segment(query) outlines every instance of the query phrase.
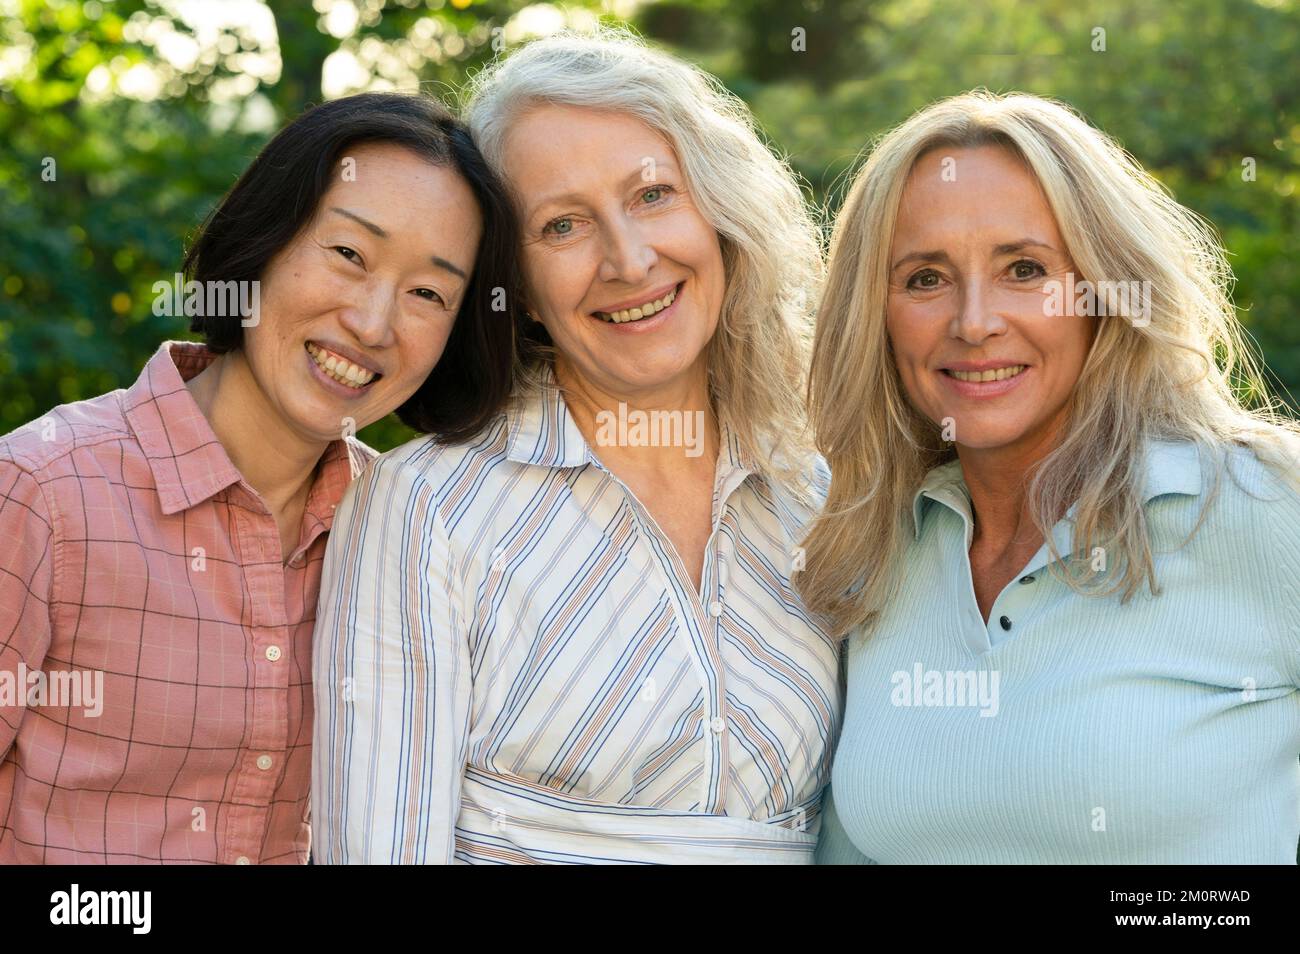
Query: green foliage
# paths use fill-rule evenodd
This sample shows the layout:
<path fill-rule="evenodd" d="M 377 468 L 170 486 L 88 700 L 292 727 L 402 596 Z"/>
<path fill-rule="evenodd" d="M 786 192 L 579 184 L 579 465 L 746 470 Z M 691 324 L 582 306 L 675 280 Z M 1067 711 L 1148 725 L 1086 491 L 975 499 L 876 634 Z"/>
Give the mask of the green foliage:
<path fill-rule="evenodd" d="M 418 0 L 359 2 L 359 22 L 340 40 L 309 2 L 267 0 L 279 40 L 268 52 L 248 25 L 221 27 L 214 41 L 153 0 L 82 4 L 60 0 L 0 0 L 0 289 L 0 432 L 7 431 L 59 404 L 127 385 L 162 339 L 189 337 L 181 320 L 152 315 L 152 283 L 171 279 L 187 238 L 276 126 L 322 97 L 320 78 L 327 57 L 340 50 L 370 57 L 383 80 L 385 58 L 405 64 L 431 93 L 447 93 L 491 56 L 495 28 L 528 20 L 519 0 L 465 4 Z M 675 0 L 641 6 L 632 23 L 647 35 L 715 72 L 753 107 L 770 138 L 809 183 L 811 199 L 835 209 L 842 180 L 868 141 L 930 100 L 977 86 L 1062 97 L 1118 139 L 1186 203 L 1219 227 L 1239 278 L 1235 300 L 1279 387 L 1300 398 L 1300 326 L 1289 314 L 1300 298 L 1300 231 L 1300 21 L 1294 0 L 1190 0 L 1181 4 L 1002 0 L 845 0 Z M 158 69 L 157 95 L 132 97 L 102 91 L 107 76 L 120 78 L 137 63 Z M 157 37 L 174 31 L 204 51 L 184 70 L 162 56 Z M 361 438 L 384 450 L 413 435 L 392 417 L 363 431 Z M 246 56 L 269 52 L 279 56 L 278 78 L 249 79 Z M 595 17 L 597 2 L 568 5 L 570 15 Z M 1254 159 L 1255 181 L 1241 177 L 1245 159 Z M 1106 50 L 1094 50 L 1097 27 L 1105 29 Z"/>

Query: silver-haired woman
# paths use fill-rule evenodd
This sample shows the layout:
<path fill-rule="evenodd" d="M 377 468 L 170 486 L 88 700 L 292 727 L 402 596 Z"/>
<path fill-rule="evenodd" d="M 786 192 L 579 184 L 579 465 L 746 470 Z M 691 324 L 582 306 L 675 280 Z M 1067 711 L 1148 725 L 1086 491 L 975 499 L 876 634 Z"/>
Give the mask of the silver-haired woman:
<path fill-rule="evenodd" d="M 808 571 L 799 581 L 811 604 L 848 632 L 846 715 L 818 859 L 899 863 L 1294 863 L 1300 817 L 1300 493 L 1295 423 L 1241 402 L 1242 384 L 1263 388 L 1249 362 L 1237 363 L 1239 329 L 1226 291 L 1227 265 L 1210 232 L 1109 139 L 1063 106 L 1033 97 L 970 94 L 927 107 L 884 139 L 863 169 L 838 220 L 812 366 L 815 429 L 835 475 L 826 512 L 808 541 Z"/>
<path fill-rule="evenodd" d="M 325 862 L 811 862 L 839 709 L 836 645 L 805 610 L 789 583 L 799 540 L 826 484 L 801 436 L 804 344 L 820 263 L 816 232 L 790 170 L 762 145 L 743 106 L 699 71 L 624 36 L 546 38 L 520 49 L 478 77 L 469 108 L 470 126 L 491 164 L 504 173 L 522 219 L 525 293 L 518 337 L 521 380 L 514 406 L 479 440 L 458 445 L 418 439 L 381 458 L 339 508 L 317 631 L 314 819 L 317 858 Z"/>

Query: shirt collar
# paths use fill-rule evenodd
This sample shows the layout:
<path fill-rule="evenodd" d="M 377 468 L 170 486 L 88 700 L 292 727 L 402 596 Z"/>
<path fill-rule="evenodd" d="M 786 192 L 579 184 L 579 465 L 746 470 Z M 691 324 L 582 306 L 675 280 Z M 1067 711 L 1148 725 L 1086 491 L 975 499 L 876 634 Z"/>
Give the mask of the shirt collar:
<path fill-rule="evenodd" d="M 149 360 L 136 382 L 124 393 L 123 408 L 127 420 L 150 466 L 163 513 L 170 515 L 190 508 L 243 479 L 184 383 L 204 369 L 218 356 L 199 342 L 166 341 Z M 376 453 L 351 436 L 330 443 L 322 456 L 306 509 L 328 529 L 334 508 L 353 476 L 362 470 Z"/>
<path fill-rule="evenodd" d="M 510 461 L 552 468 L 573 467 L 599 463 L 569 410 L 549 365 L 543 372 L 539 386 L 516 397 L 507 412 L 506 456 Z M 721 449 L 717 477 L 724 497 L 752 473 L 759 472 L 755 460 L 742 446 L 738 437 L 725 421 L 720 425 Z"/>
<path fill-rule="evenodd" d="M 1199 495 L 1202 489 L 1202 467 L 1199 450 L 1193 442 L 1148 441 L 1144 451 L 1144 465 L 1143 504 L 1165 494 Z M 925 500 L 932 500 L 949 507 L 969 522 L 973 519 L 971 502 L 958 461 L 954 459 L 930 470 L 915 494 L 912 509 L 914 536 L 919 537 L 927 506 Z M 1071 522 L 1077 505 L 1072 505 L 1058 528 L 1067 521 Z"/>
<path fill-rule="evenodd" d="M 515 462 L 553 468 L 582 466 L 592 460 L 589 446 L 571 415 L 551 369 L 547 365 L 537 386 L 514 397 L 507 414 L 508 428 L 506 454 L 508 459 Z"/>

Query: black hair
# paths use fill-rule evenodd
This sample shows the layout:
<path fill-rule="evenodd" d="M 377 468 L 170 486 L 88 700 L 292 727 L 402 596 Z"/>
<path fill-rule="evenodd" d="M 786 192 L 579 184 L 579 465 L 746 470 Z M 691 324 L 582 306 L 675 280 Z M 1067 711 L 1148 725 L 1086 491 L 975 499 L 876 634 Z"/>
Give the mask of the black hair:
<path fill-rule="evenodd" d="M 513 385 L 514 335 L 524 319 L 519 308 L 518 226 L 507 192 L 475 146 L 466 127 L 440 102 L 424 94 L 364 93 L 313 106 L 287 125 L 265 146 L 201 226 L 183 261 L 185 279 L 201 282 L 259 281 L 272 258 L 289 244 L 314 217 L 346 148 L 363 143 L 391 143 L 408 149 L 433 164 L 453 170 L 464 179 L 476 199 L 482 219 L 482 231 L 473 272 L 441 358 L 426 381 L 396 412 L 404 424 L 450 443 L 475 437 L 503 407 Z M 190 330 L 203 335 L 209 348 L 219 354 L 242 347 L 244 324 L 227 316 L 195 315 Z"/>

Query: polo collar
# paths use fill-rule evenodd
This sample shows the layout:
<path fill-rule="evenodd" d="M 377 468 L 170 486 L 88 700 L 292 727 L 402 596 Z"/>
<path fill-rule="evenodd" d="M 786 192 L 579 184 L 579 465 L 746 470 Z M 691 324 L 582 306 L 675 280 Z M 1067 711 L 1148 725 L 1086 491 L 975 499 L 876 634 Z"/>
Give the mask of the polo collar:
<path fill-rule="evenodd" d="M 1194 442 L 1153 440 L 1147 442 L 1144 454 L 1143 504 L 1166 494 L 1200 495 L 1203 484 L 1203 473 L 1200 451 Z M 931 469 L 914 496 L 912 510 L 914 537 L 919 537 L 927 506 L 926 500 L 932 500 L 947 506 L 962 516 L 968 525 L 973 525 L 973 506 L 961 472 L 959 461 L 955 459 Z M 1053 535 L 1058 544 L 1062 538 L 1056 531 L 1066 523 L 1072 523 L 1076 504 L 1070 507 L 1062 521 L 1058 522 Z"/>

